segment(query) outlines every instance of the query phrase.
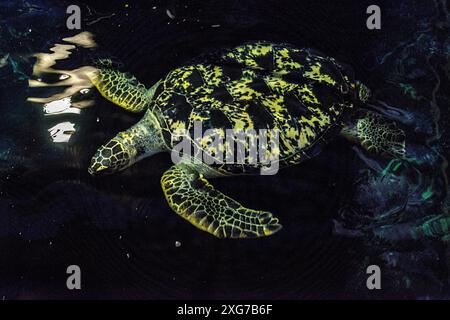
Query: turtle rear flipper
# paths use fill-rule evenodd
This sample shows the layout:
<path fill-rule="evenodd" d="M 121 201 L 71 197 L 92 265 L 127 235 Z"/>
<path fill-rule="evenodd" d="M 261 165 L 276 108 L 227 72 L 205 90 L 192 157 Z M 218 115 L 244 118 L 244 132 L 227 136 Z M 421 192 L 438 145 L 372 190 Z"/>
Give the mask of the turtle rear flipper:
<path fill-rule="evenodd" d="M 161 182 L 164 193 L 171 208 L 178 214 L 200 229 L 208 232 L 219 238 L 240 238 L 268 236 L 276 232 L 281 229 L 278 219 L 273 217 L 271 213 L 262 211 L 252 210 L 244 207 L 234 200 L 218 191 L 205 179 L 203 175 L 186 164 L 181 163 L 171 167 L 162 177 Z"/>
<path fill-rule="evenodd" d="M 108 68 L 99 68 L 88 75 L 91 81 L 99 91 L 103 97 L 116 104 L 128 111 L 137 113 L 143 111 L 148 105 L 153 95 L 154 90 L 149 90 L 134 77 L 128 74 L 120 72 L 116 70 Z"/>

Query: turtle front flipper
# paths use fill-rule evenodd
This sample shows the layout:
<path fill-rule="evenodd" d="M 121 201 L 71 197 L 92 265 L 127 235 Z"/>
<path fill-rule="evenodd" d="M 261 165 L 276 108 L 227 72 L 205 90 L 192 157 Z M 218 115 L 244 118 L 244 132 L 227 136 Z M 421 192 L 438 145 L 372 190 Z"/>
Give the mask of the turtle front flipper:
<path fill-rule="evenodd" d="M 389 120 L 378 114 L 371 112 L 364 113 L 366 114 L 354 122 L 345 126 L 341 131 L 341 135 L 354 142 L 360 145 L 369 152 L 401 159 L 405 157 L 406 151 L 406 133 L 393 121 Z"/>
<path fill-rule="evenodd" d="M 171 208 L 178 214 L 200 229 L 208 232 L 219 238 L 240 238 L 268 236 L 276 232 L 281 229 L 278 219 L 273 217 L 271 213 L 262 211 L 251 210 L 242 206 L 236 201 L 216 190 L 195 167 L 184 163 L 180 163 L 173 166 L 163 174 L 161 181 L 162 187 L 167 200 Z"/>
<path fill-rule="evenodd" d="M 143 111 L 148 105 L 154 93 L 156 85 L 149 90 L 133 76 L 113 69 L 104 67 L 97 69 L 89 74 L 88 73 L 89 78 L 101 94 L 103 97 L 116 104 L 128 111 L 137 113 Z"/>

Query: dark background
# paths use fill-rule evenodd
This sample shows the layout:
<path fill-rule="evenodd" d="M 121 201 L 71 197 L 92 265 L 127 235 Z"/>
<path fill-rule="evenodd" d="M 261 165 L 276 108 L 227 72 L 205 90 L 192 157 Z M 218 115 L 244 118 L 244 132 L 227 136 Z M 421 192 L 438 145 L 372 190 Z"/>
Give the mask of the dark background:
<path fill-rule="evenodd" d="M 87 173 L 89 159 L 100 145 L 139 119 L 98 97 L 96 105 L 69 119 L 77 124 L 77 133 L 68 144 L 54 145 L 45 132 L 53 120 L 43 117 L 37 107 L 25 102 L 26 97 L 36 93 L 26 85 L 34 60 L 24 58 L 31 53 L 46 52 L 63 38 L 78 33 L 65 28 L 65 9 L 69 3 L 50 1 L 2 1 L 0 8 L 2 40 L 0 53 L 10 53 L 17 65 L 3 69 L 0 95 L 2 168 L 0 215 L 0 295 L 7 299 L 60 298 L 248 298 L 252 299 L 399 298 L 443 297 L 443 284 L 405 288 L 397 284 L 398 273 L 386 275 L 381 292 L 369 292 L 365 287 L 367 265 L 383 263 L 362 239 L 332 235 L 332 220 L 343 205 L 351 203 L 361 162 L 346 141 L 338 139 L 326 147 L 318 157 L 299 166 L 284 170 L 275 176 L 239 177 L 213 181 L 216 187 L 251 208 L 272 211 L 285 227 L 273 237 L 252 240 L 220 240 L 196 229 L 169 209 L 159 185 L 160 176 L 171 164 L 169 155 L 154 156 L 117 175 L 93 179 Z M 312 47 L 352 66 L 358 79 L 374 89 L 384 90 L 391 77 L 392 65 L 379 63 L 384 57 L 397 54 L 399 46 L 406 45 L 421 33 L 430 34 L 437 43 L 445 43 L 447 31 L 435 26 L 435 21 L 440 21 L 447 1 L 375 1 L 382 8 L 382 30 L 366 29 L 366 9 L 373 1 L 318 1 L 230 0 L 222 1 L 102 1 L 80 3 L 83 19 L 82 30 L 93 32 L 99 47 L 94 50 L 78 48 L 70 58 L 56 66 L 67 69 L 87 63 L 94 57 L 110 56 L 124 64 L 122 68 L 150 86 L 172 69 L 203 53 L 253 40 L 262 40 L 290 43 L 299 47 Z M 82 272 L 82 290 L 66 290 L 66 267 L 72 264 L 80 265 Z M 445 261 L 429 267 L 442 278 L 446 277 Z M 446 130 L 440 141 L 441 151 L 446 152 Z M 172 20 L 166 10 L 176 16 Z"/>

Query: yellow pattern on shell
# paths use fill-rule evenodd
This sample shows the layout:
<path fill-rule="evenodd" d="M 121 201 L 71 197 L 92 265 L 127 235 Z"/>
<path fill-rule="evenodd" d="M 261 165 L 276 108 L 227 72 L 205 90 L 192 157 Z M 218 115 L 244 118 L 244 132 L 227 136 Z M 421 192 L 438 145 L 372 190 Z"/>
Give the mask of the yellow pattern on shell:
<path fill-rule="evenodd" d="M 317 64 L 312 65 L 310 70 L 305 72 L 305 76 L 314 80 L 327 83 L 331 85 L 335 85 L 336 81 L 331 78 L 330 75 L 324 74 L 321 71 L 321 64 L 317 62 L 315 63 Z"/>

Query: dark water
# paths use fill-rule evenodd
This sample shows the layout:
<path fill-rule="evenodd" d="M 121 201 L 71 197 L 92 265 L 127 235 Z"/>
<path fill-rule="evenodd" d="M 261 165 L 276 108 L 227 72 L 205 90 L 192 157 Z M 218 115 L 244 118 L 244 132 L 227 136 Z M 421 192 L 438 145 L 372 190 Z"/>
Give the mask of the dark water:
<path fill-rule="evenodd" d="M 119 1 L 79 3 L 83 17 L 82 30 L 67 30 L 65 10 L 69 4 L 62 1 L 3 1 L 0 5 L 0 55 L 6 62 L 0 69 L 0 133 L 1 196 L 0 207 L 0 294 L 6 299 L 47 298 L 331 298 L 449 298 L 447 245 L 436 236 L 416 240 L 394 241 L 402 231 L 419 225 L 433 216 L 447 216 L 446 156 L 448 152 L 450 22 L 448 1 L 377 1 L 382 10 L 382 30 L 366 29 L 366 9 L 373 1 L 231 1 Z M 252 40 L 264 40 L 314 48 L 353 67 L 357 78 L 373 90 L 377 107 L 408 130 L 415 157 L 426 164 L 415 170 L 416 164 L 402 164 L 396 174 L 383 178 L 382 172 L 390 163 L 384 159 L 367 159 L 343 139 L 336 139 L 316 158 L 272 176 L 239 177 L 214 181 L 215 187 L 250 207 L 274 212 L 284 224 L 284 229 L 272 237 L 246 241 L 219 240 L 194 228 L 169 209 L 160 187 L 160 176 L 172 164 L 169 155 L 157 155 L 113 176 L 92 179 L 87 172 L 90 157 L 100 145 L 139 119 L 101 98 L 94 90 L 78 95 L 79 100 L 93 103 L 78 114 L 44 115 L 42 103 L 29 102 L 29 97 L 48 97 L 61 92 L 68 87 L 34 87 L 27 81 L 40 79 L 44 83 L 58 83 L 60 74 L 33 73 L 37 53 L 49 53 L 56 44 L 70 44 L 62 39 L 81 33 L 90 32 L 97 46 L 88 48 L 76 43 L 70 50 L 70 56 L 59 59 L 53 69 L 76 71 L 100 57 L 111 57 L 149 87 L 172 69 L 201 54 Z M 366 289 L 366 266 L 379 264 L 383 272 L 383 290 L 375 292 Z M 75 130 L 67 143 L 54 143 L 47 130 L 63 122 L 73 123 Z M 82 268 L 82 290 L 69 291 L 66 287 L 66 268 L 73 263 Z M 374 235 L 381 226 L 391 227 L 382 238 Z M 344 227 L 336 230 L 335 222 Z"/>

